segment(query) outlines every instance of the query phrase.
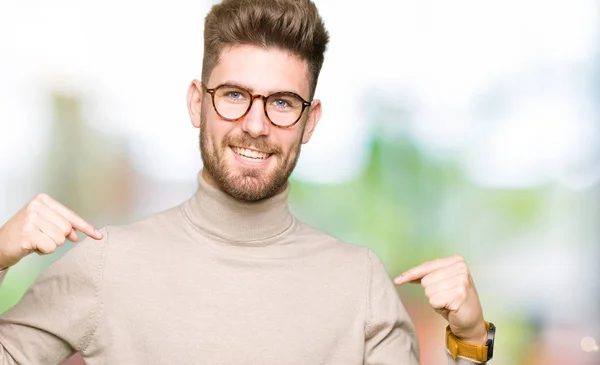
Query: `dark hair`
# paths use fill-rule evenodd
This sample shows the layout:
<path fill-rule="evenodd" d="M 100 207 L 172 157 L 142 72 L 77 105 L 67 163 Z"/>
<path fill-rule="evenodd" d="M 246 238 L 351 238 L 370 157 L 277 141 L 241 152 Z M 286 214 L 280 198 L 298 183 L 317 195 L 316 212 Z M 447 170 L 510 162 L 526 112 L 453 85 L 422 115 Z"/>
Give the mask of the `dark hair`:
<path fill-rule="evenodd" d="M 263 47 L 274 47 L 286 50 L 306 61 L 308 66 L 311 100 L 314 95 L 318 78 L 324 59 L 324 55 L 329 38 L 323 22 L 314 3 L 310 0 L 225 0 L 219 4 L 214 5 L 205 20 L 204 37 L 204 52 L 202 70 L 202 82 L 206 85 L 212 71 L 218 62 L 221 53 L 225 47 L 243 44 L 255 45 Z"/>

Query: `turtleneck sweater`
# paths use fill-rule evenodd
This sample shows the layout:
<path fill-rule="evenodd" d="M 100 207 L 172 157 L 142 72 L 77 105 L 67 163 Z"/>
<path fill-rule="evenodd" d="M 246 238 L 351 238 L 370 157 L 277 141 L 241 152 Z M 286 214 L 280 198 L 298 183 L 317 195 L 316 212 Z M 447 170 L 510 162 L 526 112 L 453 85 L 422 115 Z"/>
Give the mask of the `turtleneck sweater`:
<path fill-rule="evenodd" d="M 299 221 L 288 209 L 289 183 L 284 191 L 270 198 L 254 203 L 240 202 L 207 183 L 199 172 L 197 192 L 189 199 L 177 206 L 126 225 L 103 227 L 103 240 L 85 239 L 44 271 L 17 305 L 0 316 L 0 364 L 59 364 L 75 352 L 80 352 L 88 365 L 112 364 L 303 365 L 331 364 L 418 365 L 419 354 L 415 329 L 384 266 L 368 248 L 342 242 Z M 475 364 L 460 357 L 456 362 L 448 355 L 448 364 Z"/>

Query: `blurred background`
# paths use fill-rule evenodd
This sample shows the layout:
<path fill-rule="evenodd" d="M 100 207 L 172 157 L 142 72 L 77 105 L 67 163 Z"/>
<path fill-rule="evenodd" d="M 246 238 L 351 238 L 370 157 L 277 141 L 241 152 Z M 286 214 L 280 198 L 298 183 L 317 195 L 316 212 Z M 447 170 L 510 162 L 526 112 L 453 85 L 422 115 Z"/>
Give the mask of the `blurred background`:
<path fill-rule="evenodd" d="M 502 0 L 348 1 L 316 0 L 331 37 L 316 96 L 323 101 L 324 115 L 310 143 L 304 147 L 292 181 L 291 210 L 304 221 L 346 241 L 371 247 L 382 259 L 392 277 L 421 262 L 457 253 L 467 260 L 480 295 L 486 318 L 498 326 L 494 365 L 600 364 L 600 279 L 600 26 L 600 3 L 594 0 Z M 215 0 L 181 0 L 169 2 L 42 0 L 0 1 L 0 225 L 40 192 L 48 193 L 97 226 L 126 223 L 178 204 L 194 193 L 196 173 L 201 167 L 197 131 L 189 122 L 184 98 L 190 81 L 201 76 L 203 18 Z M 444 320 L 430 309 L 420 285 L 406 285 L 397 289 L 418 328 L 423 365 L 444 364 Z M 29 256 L 11 270 L 0 290 L 0 313 L 15 304 L 38 274 L 69 248 L 67 244 L 53 256 Z"/>

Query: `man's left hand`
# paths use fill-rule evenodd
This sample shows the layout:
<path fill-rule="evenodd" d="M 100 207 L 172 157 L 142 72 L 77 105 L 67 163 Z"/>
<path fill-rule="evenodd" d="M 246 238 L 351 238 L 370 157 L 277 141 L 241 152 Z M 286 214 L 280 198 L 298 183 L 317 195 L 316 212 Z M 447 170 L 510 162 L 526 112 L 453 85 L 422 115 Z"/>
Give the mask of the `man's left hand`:
<path fill-rule="evenodd" d="M 423 263 L 404 272 L 394 280 L 394 284 L 415 283 L 420 283 L 424 288 L 430 304 L 436 312 L 443 316 L 449 323 L 452 333 L 462 341 L 474 344 L 484 344 L 487 339 L 487 332 L 478 295 L 465 260 L 460 256 L 453 256 Z"/>

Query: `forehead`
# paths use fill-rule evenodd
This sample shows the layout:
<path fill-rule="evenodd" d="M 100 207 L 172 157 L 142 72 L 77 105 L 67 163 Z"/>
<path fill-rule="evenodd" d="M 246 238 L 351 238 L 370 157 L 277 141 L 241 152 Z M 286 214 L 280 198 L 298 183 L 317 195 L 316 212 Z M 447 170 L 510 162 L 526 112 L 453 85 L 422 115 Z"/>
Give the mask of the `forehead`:
<path fill-rule="evenodd" d="M 308 99 L 309 90 L 308 71 L 308 63 L 304 60 L 288 51 L 273 47 L 265 48 L 252 45 L 236 45 L 225 48 L 221 53 L 218 61 L 209 78 L 209 87 L 214 87 L 227 82 L 245 86 L 254 93 L 266 95 L 278 91 L 292 91 Z"/>

